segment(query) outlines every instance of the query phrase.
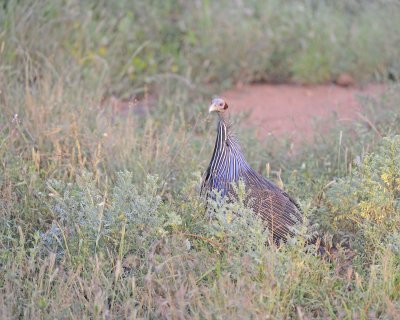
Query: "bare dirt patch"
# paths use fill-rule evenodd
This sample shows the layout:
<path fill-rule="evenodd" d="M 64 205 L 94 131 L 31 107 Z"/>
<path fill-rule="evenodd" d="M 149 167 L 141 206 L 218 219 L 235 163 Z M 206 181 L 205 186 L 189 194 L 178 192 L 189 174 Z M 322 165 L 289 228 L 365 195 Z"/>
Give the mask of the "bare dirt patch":
<path fill-rule="evenodd" d="M 360 110 L 360 103 L 358 99 L 359 95 L 377 95 L 384 90 L 384 85 L 369 85 L 362 88 L 352 87 L 342 87 L 335 85 L 327 85 L 305 86 L 284 84 L 282 85 L 273 85 L 264 84 L 245 86 L 228 91 L 222 94 L 234 112 L 239 111 L 249 112 L 249 125 L 257 127 L 257 136 L 261 139 L 268 135 L 272 134 L 276 136 L 287 135 L 297 141 L 310 139 L 315 133 L 313 122 L 314 119 L 325 118 L 335 112 L 337 121 L 352 121 L 357 117 Z M 334 121 L 331 125 L 335 125 Z"/>

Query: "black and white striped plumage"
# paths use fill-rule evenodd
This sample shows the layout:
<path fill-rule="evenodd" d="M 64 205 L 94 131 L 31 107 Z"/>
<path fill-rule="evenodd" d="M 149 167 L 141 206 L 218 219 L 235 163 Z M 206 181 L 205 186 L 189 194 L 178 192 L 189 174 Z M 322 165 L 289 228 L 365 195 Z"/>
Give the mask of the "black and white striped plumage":
<path fill-rule="evenodd" d="M 232 135 L 230 125 L 227 121 L 225 115 L 228 106 L 224 100 L 217 98 L 212 101 L 209 112 L 217 112 L 219 116 L 216 141 L 213 154 L 209 165 L 203 177 L 201 192 L 208 197 L 213 190 L 218 190 L 223 196 L 234 197 L 234 192 L 232 183 L 236 183 L 241 179 L 245 183 L 249 198 L 253 200 L 249 202 L 255 214 L 259 215 L 266 223 L 275 240 L 285 239 L 289 236 L 293 236 L 293 227 L 302 222 L 302 215 L 301 210 L 295 201 L 285 192 L 270 181 L 258 174 L 246 161 L 237 141 Z"/>

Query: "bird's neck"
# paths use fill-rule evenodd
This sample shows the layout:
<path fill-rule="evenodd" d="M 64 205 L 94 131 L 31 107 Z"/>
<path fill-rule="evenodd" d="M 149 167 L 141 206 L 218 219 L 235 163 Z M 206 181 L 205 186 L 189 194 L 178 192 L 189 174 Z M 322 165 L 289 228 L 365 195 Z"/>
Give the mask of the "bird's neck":
<path fill-rule="evenodd" d="M 229 116 L 224 112 L 220 112 L 222 113 L 218 113 L 219 121 L 220 121 L 224 122 L 228 127 L 229 120 Z"/>
<path fill-rule="evenodd" d="M 217 142 L 218 140 L 221 144 L 221 150 L 223 149 L 222 144 L 225 145 L 225 143 L 229 136 L 229 125 L 225 118 L 220 117 L 218 121 L 217 130 Z"/>

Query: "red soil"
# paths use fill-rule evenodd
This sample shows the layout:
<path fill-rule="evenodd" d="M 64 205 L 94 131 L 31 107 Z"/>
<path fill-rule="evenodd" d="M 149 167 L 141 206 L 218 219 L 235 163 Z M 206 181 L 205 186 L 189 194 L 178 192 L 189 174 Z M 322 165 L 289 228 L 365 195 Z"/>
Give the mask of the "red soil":
<path fill-rule="evenodd" d="M 376 95 L 384 90 L 382 85 L 370 85 L 363 88 L 349 87 L 342 87 L 335 85 L 302 86 L 285 84 L 283 85 L 263 85 L 252 85 L 246 86 L 225 92 L 222 95 L 226 100 L 231 110 L 250 112 L 249 119 L 250 124 L 257 127 L 257 137 L 262 138 L 269 134 L 278 135 L 288 135 L 296 141 L 309 139 L 315 134 L 313 125 L 313 119 L 327 117 L 333 113 L 337 113 L 337 121 L 350 121 L 356 118 L 361 106 L 356 96 L 368 94 Z"/>

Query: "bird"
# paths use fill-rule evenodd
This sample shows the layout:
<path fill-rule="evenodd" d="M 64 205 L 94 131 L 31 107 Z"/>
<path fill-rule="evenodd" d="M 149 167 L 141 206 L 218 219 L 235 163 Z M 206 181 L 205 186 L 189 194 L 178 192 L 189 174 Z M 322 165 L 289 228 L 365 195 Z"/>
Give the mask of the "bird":
<path fill-rule="evenodd" d="M 259 216 L 269 230 L 275 242 L 286 241 L 290 237 L 295 235 L 295 228 L 303 222 L 303 214 L 301 209 L 297 202 L 287 193 L 272 182 L 255 171 L 246 160 L 239 143 L 232 131 L 232 125 L 228 118 L 228 105 L 224 99 L 220 98 L 214 98 L 209 108 L 209 114 L 218 114 L 217 134 L 213 153 L 209 164 L 203 175 L 200 194 L 208 199 L 212 195 L 214 191 L 218 191 L 222 197 L 227 197 L 232 200 L 235 198 L 235 191 L 234 185 L 241 180 L 244 182 L 248 199 L 252 199 L 248 203 L 254 213 Z"/>

